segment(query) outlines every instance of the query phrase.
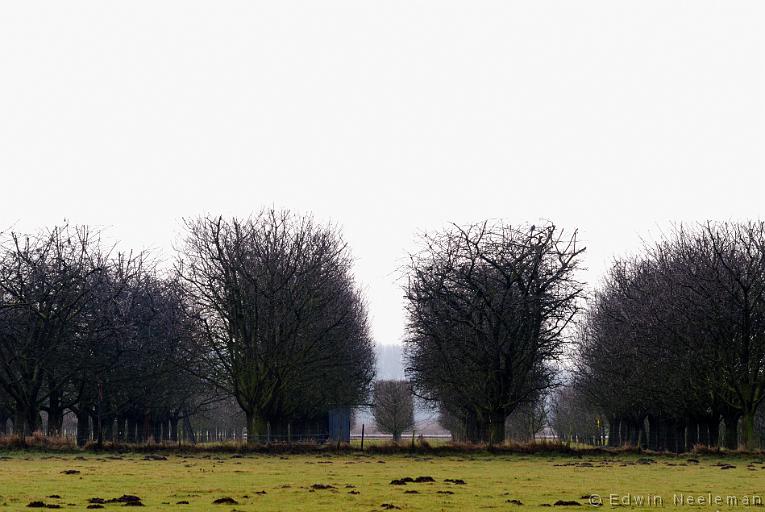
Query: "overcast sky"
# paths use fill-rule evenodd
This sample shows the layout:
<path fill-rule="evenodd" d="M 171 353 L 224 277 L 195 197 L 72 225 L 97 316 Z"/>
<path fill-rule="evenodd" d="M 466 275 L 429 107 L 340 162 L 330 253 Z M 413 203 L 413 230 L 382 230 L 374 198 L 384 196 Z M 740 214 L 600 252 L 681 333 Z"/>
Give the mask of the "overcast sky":
<path fill-rule="evenodd" d="M 549 219 L 566 228 L 578 227 L 588 247 L 586 279 L 596 282 L 613 256 L 632 251 L 674 220 L 762 218 L 765 177 L 765 2 L 703 1 L 415 1 L 160 1 L 98 2 L 3 2 L 0 13 L 0 229 L 30 230 L 67 220 L 106 227 L 108 235 L 128 246 L 153 249 L 170 258 L 182 218 L 208 212 L 244 216 L 264 206 L 286 207 L 340 223 L 357 259 L 357 275 L 368 296 L 375 338 L 381 344 L 401 341 L 404 319 L 396 272 L 419 231 L 493 217 L 519 222 Z"/>

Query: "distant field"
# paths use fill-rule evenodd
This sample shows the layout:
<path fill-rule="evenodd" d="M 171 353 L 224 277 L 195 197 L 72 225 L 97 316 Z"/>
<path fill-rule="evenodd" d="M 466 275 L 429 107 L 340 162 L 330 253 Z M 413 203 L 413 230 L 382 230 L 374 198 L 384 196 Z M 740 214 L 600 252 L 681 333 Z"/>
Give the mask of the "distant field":
<path fill-rule="evenodd" d="M 765 497 L 765 467 L 761 459 L 743 456 L 726 458 L 698 457 L 698 463 L 683 457 L 596 456 L 583 458 L 543 455 L 471 455 L 426 457 L 422 456 L 353 454 L 267 455 L 244 455 L 196 453 L 185 455 L 167 455 L 167 460 L 145 460 L 143 455 L 77 454 L 46 454 L 30 452 L 7 452 L 0 461 L 0 506 L 10 510 L 28 510 L 27 504 L 37 501 L 71 510 L 85 510 L 92 498 L 107 500 L 131 494 L 140 498 L 145 510 L 232 511 L 267 511 L 420 510 L 539 509 L 561 500 L 579 502 L 583 507 L 557 505 L 556 509 L 591 508 L 587 495 L 599 494 L 609 509 L 609 494 L 616 494 L 620 500 L 629 495 L 633 510 L 660 508 L 655 496 L 661 497 L 663 507 L 693 510 L 730 509 L 729 505 L 697 505 L 698 498 L 736 497 L 739 509 L 746 506 L 745 500 Z M 432 477 L 436 482 L 391 485 L 392 479 Z M 123 501 L 100 505 L 106 510 L 125 505 Z M 229 498 L 237 503 L 214 505 L 215 499 Z M 685 505 L 675 505 L 672 501 L 682 494 Z M 652 505 L 634 506 L 641 499 Z M 692 495 L 695 503 L 687 504 L 688 495 Z M 463 480 L 464 484 L 446 481 Z"/>

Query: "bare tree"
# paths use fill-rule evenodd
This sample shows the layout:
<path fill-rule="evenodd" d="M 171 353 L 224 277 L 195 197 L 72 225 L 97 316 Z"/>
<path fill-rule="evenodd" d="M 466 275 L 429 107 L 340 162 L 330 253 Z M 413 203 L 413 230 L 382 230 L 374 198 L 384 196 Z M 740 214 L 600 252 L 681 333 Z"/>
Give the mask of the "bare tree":
<path fill-rule="evenodd" d="M 709 223 L 690 230 L 681 228 L 675 233 L 674 240 L 668 240 L 661 247 L 673 253 L 682 264 L 666 272 L 667 279 L 672 279 L 687 290 L 687 300 L 681 306 L 682 310 L 695 313 L 694 320 L 705 329 L 706 337 L 682 337 L 682 343 L 699 351 L 705 357 L 705 363 L 719 371 L 715 397 L 721 402 L 728 447 L 738 448 L 737 436 L 739 417 L 741 421 L 741 444 L 749 450 L 759 447 L 754 430 L 756 411 L 765 397 L 765 221 L 744 223 Z"/>
<path fill-rule="evenodd" d="M 557 389 L 552 395 L 550 405 L 550 424 L 558 439 L 564 442 L 579 442 L 597 445 L 604 443 L 607 432 L 607 424 L 600 412 L 593 408 L 591 404 L 586 400 L 576 387 L 568 385 Z"/>
<path fill-rule="evenodd" d="M 196 372 L 235 398 L 247 417 L 248 439 L 254 443 L 270 423 L 272 431 L 285 428 L 289 422 L 312 420 L 330 407 L 363 403 L 367 396 L 374 370 L 374 353 L 368 330 L 365 306 L 351 275 L 351 256 L 336 228 L 319 226 L 309 217 L 298 217 L 286 211 L 265 210 L 254 217 L 243 220 L 206 217 L 187 222 L 188 233 L 178 263 L 178 273 L 186 289 L 192 310 L 202 329 L 200 350 L 208 355 Z"/>
<path fill-rule="evenodd" d="M 177 281 L 160 277 L 152 272 L 144 272 L 135 277 L 115 300 L 109 314 L 110 323 L 124 326 L 105 340 L 101 340 L 93 352 L 100 364 L 94 364 L 91 372 L 82 374 L 79 397 L 75 409 L 85 427 L 89 416 L 93 419 L 97 439 L 114 439 L 121 435 L 124 440 L 135 441 L 177 439 L 178 421 L 200 402 L 210 399 L 209 387 L 185 369 L 194 365 L 193 342 L 197 332 L 185 311 L 183 293 Z M 81 438 L 87 437 L 87 431 L 79 432 Z"/>
<path fill-rule="evenodd" d="M 391 434 L 396 442 L 400 440 L 402 433 L 413 428 L 415 423 L 414 418 L 414 404 L 411 386 L 406 380 L 382 380 L 374 382 L 373 393 L 373 407 L 372 411 L 377 429 L 381 432 Z"/>
<path fill-rule="evenodd" d="M 544 396 L 542 396 L 519 405 L 507 418 L 505 428 L 508 439 L 518 442 L 531 442 L 535 440 L 537 435 L 541 433 L 548 424 L 548 407 Z"/>
<path fill-rule="evenodd" d="M 491 225 L 487 222 L 463 227 L 454 225 L 450 229 L 423 237 L 421 252 L 411 255 L 406 290 L 408 321 L 406 344 L 407 372 L 417 392 L 426 399 L 439 401 L 447 412 L 464 425 L 467 438 L 474 441 L 501 442 L 505 439 L 505 419 L 515 408 L 553 385 L 555 372 L 552 363 L 561 357 L 569 324 L 578 311 L 582 286 L 574 277 L 583 248 L 578 246 L 575 233 L 567 237 L 553 225 L 515 227 L 499 222 Z"/>
<path fill-rule="evenodd" d="M 62 363 L 67 360 L 79 339 L 77 335 L 81 327 L 81 314 L 94 299 L 93 291 L 108 271 L 100 265 L 99 242 L 87 229 L 62 226 L 31 236 L 25 236 L 13 233 L 4 236 L 0 246 L 0 384 L 16 405 L 14 426 L 17 433 L 28 435 L 40 426 L 39 411 L 50 395 L 60 391 L 78 368 Z"/>
<path fill-rule="evenodd" d="M 639 257 L 616 262 L 596 294 L 583 324 L 581 349 L 578 356 L 577 381 L 582 392 L 608 416 L 611 443 L 644 444 L 653 449 L 681 451 L 699 443 L 718 445 L 720 419 L 725 425 L 724 445 L 732 450 L 739 446 L 738 433 L 741 422 L 741 444 L 747 448 L 756 448 L 758 439 L 754 432 L 756 412 L 765 395 L 765 224 L 761 222 L 739 223 L 709 223 L 697 226 L 679 227 L 659 242 L 647 247 Z"/>

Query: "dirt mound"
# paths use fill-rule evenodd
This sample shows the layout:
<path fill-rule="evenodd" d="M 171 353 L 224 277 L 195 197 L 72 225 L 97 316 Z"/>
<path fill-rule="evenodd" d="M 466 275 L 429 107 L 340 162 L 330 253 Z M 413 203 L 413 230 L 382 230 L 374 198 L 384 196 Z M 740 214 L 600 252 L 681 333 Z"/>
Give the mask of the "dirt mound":
<path fill-rule="evenodd" d="M 118 498 L 114 498 L 104 501 L 99 502 L 101 503 L 137 503 L 141 502 L 141 498 L 135 495 L 124 494 Z M 143 505 L 138 505 L 141 506 Z"/>
<path fill-rule="evenodd" d="M 211 503 L 215 504 L 221 504 L 238 505 L 239 503 L 234 499 L 230 497 L 224 497 L 216 499 Z"/>

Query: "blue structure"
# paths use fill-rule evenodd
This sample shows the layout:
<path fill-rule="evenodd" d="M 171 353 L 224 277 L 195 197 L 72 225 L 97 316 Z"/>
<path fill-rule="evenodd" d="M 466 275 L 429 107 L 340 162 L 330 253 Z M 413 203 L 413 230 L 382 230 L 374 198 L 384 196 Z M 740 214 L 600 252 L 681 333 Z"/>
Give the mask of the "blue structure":
<path fill-rule="evenodd" d="M 336 407 L 328 411 L 328 440 L 334 442 L 350 442 L 351 418 L 351 407 Z"/>

